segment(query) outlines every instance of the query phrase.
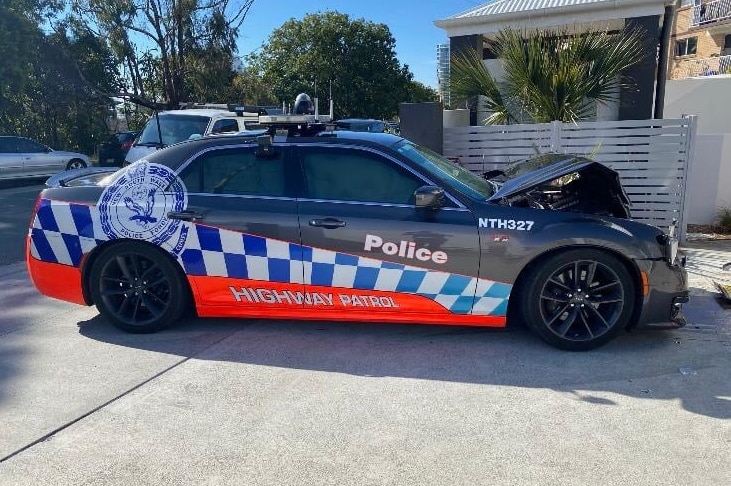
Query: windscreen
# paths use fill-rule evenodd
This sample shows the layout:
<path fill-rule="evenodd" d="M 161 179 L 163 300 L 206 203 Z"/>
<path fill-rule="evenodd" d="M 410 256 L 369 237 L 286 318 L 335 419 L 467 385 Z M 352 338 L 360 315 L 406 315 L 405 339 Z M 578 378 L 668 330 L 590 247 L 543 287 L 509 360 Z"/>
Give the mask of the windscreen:
<path fill-rule="evenodd" d="M 166 146 L 187 140 L 196 135 L 203 136 L 210 121 L 210 117 L 173 114 L 159 114 L 159 132 L 158 129 L 158 124 L 155 116 L 151 117 L 145 126 L 137 144 L 143 146 L 148 145 L 157 146 L 161 144 Z"/>
<path fill-rule="evenodd" d="M 400 142 L 394 147 L 397 151 L 416 163 L 428 172 L 436 175 L 451 182 L 462 192 L 476 199 L 486 199 L 493 195 L 494 191 L 493 187 L 489 182 L 470 171 L 446 159 L 434 152 L 428 149 L 405 140 Z"/>

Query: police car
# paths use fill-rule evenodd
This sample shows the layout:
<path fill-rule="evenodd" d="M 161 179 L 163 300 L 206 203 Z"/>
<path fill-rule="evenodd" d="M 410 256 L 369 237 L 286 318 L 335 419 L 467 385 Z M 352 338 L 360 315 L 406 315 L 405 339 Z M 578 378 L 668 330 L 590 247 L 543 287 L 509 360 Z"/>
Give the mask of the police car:
<path fill-rule="evenodd" d="M 586 158 L 549 154 L 481 177 L 410 141 L 392 134 L 325 131 L 314 136 L 206 137 L 170 146 L 114 173 L 91 171 L 57 176 L 40 195 L 29 233 L 27 261 L 33 283 L 45 295 L 84 305 L 96 305 L 102 315 L 124 331 L 145 333 L 167 328 L 191 308 L 200 316 L 393 322 L 503 327 L 509 322 L 523 322 L 548 343 L 567 350 L 587 350 L 605 344 L 624 329 L 651 324 L 682 326 L 681 305 L 688 300 L 687 280 L 673 227 L 667 232 L 629 219 L 628 201 L 615 172 Z"/>

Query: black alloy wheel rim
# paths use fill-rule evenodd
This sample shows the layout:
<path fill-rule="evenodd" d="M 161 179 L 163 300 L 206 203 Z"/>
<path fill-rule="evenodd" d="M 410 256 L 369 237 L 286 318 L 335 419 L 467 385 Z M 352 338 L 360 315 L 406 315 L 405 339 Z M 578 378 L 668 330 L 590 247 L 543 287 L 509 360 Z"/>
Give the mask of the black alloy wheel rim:
<path fill-rule="evenodd" d="M 160 266 L 148 257 L 137 253 L 124 253 L 110 259 L 104 266 L 101 273 L 101 295 L 107 309 L 119 320 L 130 325 L 144 325 L 155 321 L 165 314 L 170 305 L 171 297 L 171 283 Z"/>
<path fill-rule="evenodd" d="M 564 265 L 547 279 L 542 288 L 540 296 L 540 310 L 544 326 L 559 338 L 574 341 L 589 341 L 600 337 L 615 327 L 624 307 L 624 288 L 621 280 L 613 270 L 603 263 L 591 260 L 581 260 Z"/>

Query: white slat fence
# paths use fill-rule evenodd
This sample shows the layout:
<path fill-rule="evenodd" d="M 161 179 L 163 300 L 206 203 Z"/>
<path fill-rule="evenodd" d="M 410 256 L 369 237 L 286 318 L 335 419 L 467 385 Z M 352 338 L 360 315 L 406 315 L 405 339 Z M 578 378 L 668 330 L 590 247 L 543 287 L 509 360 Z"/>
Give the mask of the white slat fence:
<path fill-rule="evenodd" d="M 686 233 L 685 203 L 688 193 L 686 185 L 689 164 L 692 159 L 693 142 L 696 131 L 696 118 L 691 116 L 680 119 L 566 123 L 554 122 L 545 124 L 455 127 L 444 128 L 443 152 L 446 157 L 457 158 L 462 165 L 477 172 L 496 169 L 503 165 L 525 159 L 540 153 L 554 152 L 589 156 L 617 171 L 631 202 L 631 216 L 636 220 L 666 228 L 675 218 L 679 221 L 682 239 Z"/>

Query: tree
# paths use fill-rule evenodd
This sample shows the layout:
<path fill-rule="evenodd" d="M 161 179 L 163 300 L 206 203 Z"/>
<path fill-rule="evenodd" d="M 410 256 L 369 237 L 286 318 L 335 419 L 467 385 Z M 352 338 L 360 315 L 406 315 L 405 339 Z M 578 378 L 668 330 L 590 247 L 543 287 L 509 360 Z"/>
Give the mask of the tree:
<path fill-rule="evenodd" d="M 439 100 L 439 95 L 436 90 L 417 81 L 411 80 L 407 86 L 407 97 L 402 101 L 407 102 L 417 103 L 424 102 L 434 102 Z"/>
<path fill-rule="evenodd" d="M 91 153 L 95 144 L 107 131 L 104 124 L 109 101 L 88 88 L 90 81 L 101 89 L 115 91 L 118 77 L 114 60 L 104 38 L 90 35 L 82 25 L 72 22 L 59 22 L 60 3 L 49 0 L 7 0 L 0 4 L 0 49 L 4 53 L 0 58 L 0 132 L 27 136 L 58 148 L 68 148 Z"/>
<path fill-rule="evenodd" d="M 28 126 L 31 120 L 36 120 L 33 137 L 55 147 L 64 147 L 89 153 L 93 152 L 96 144 L 107 136 L 108 131 L 105 122 L 109 115 L 110 101 L 103 93 L 116 92 L 119 88 L 117 84 L 119 76 L 114 58 L 104 38 L 92 35 L 88 30 L 72 22 L 59 24 L 56 31 L 42 38 L 38 56 L 27 92 L 30 112 L 26 114 Z"/>
<path fill-rule="evenodd" d="M 235 75 L 228 92 L 228 99 L 240 103 L 250 105 L 279 105 L 278 101 L 269 85 L 263 79 L 261 74 L 252 66 L 247 66 L 240 72 Z"/>
<path fill-rule="evenodd" d="M 578 34 L 565 32 L 542 31 L 526 36 L 509 29 L 500 32 L 494 44 L 495 52 L 504 65 L 506 76 L 504 84 L 497 83 L 483 63 L 481 53 L 471 51 L 453 58 L 451 69 L 451 94 L 453 99 L 464 100 L 480 95 L 484 97 L 486 108 L 493 113 L 486 123 L 500 124 L 527 119 L 536 122 L 562 121 L 571 122 L 589 117 L 594 111 L 595 103 L 608 103 L 617 99 L 619 89 L 631 86 L 631 81 L 622 78 L 621 73 L 643 59 L 642 42 L 643 32 L 635 30 L 616 34 L 596 31 Z"/>
<path fill-rule="evenodd" d="M 411 84 L 413 77 L 407 66 L 401 66 L 395 54 L 395 40 L 386 24 L 378 24 L 361 19 L 354 20 L 345 14 L 329 11 L 324 13 L 308 14 L 301 20 L 291 19 L 274 31 L 259 52 L 248 58 L 254 69 L 262 73 L 264 83 L 270 86 L 278 102 L 293 103 L 298 93 L 303 92 L 326 99 L 331 87 L 337 117 L 364 117 L 387 118 L 397 113 L 399 103 L 408 100 L 409 95 L 418 92 Z"/>
<path fill-rule="evenodd" d="M 0 5 L 0 71 L 0 133 L 18 133 L 22 126 L 20 121 L 25 110 L 24 106 L 27 101 L 25 97 L 25 90 L 31 78 L 33 67 L 38 51 L 38 45 L 42 35 L 39 25 L 41 11 L 45 9 L 41 2 L 34 0 L 4 0 Z"/>
<path fill-rule="evenodd" d="M 161 97 L 171 108 L 195 95 L 209 96 L 211 83 L 215 83 L 223 72 L 225 77 L 232 78 L 231 61 L 239 28 L 254 0 L 75 0 L 75 13 L 89 20 L 88 25 L 94 25 L 107 34 L 112 47 L 119 60 L 125 65 L 131 84 L 131 91 L 136 95 L 149 98 L 148 87 L 156 82 L 142 68 L 142 60 L 151 56 L 159 59 Z M 205 61 L 210 58 L 214 60 L 209 63 Z"/>

